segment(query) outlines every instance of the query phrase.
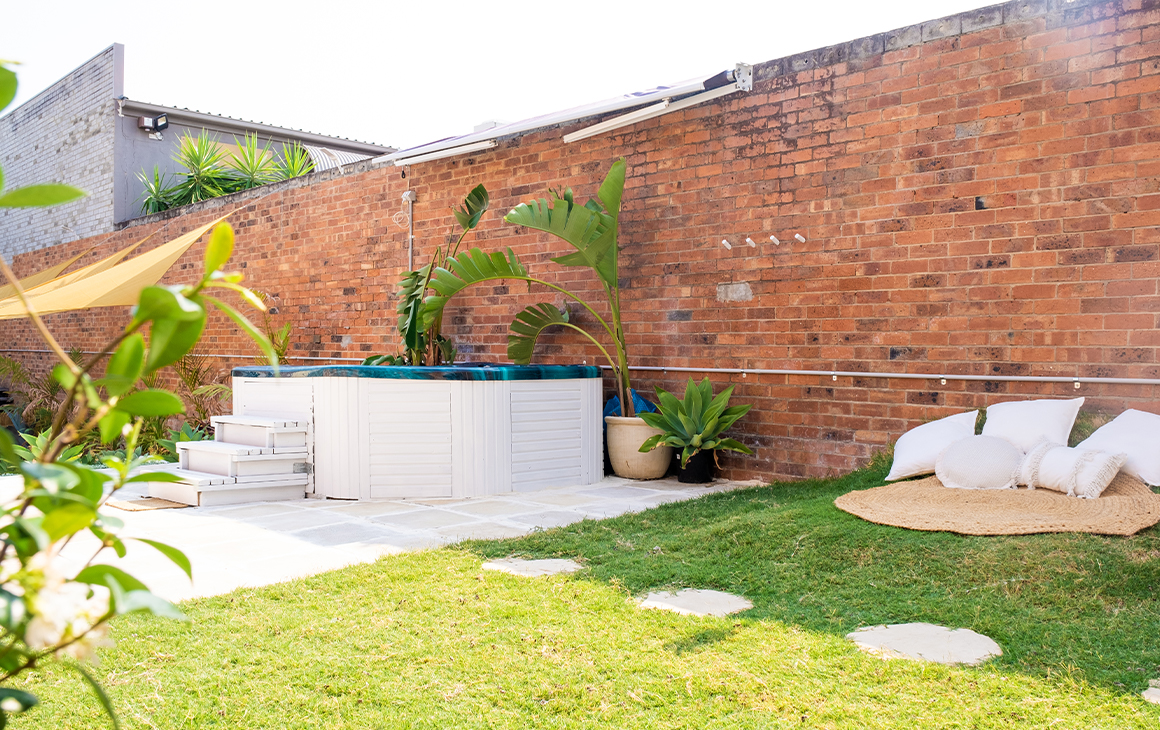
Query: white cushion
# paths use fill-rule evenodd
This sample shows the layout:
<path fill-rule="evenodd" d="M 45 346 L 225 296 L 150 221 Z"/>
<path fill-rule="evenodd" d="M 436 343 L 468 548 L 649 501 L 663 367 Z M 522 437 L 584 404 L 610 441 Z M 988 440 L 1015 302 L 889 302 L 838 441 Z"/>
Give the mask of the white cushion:
<path fill-rule="evenodd" d="M 892 467 L 885 481 L 892 481 L 918 475 L 933 473 L 938 455 L 951 443 L 973 435 L 978 412 L 970 411 L 920 425 L 902 435 L 895 445 Z"/>
<path fill-rule="evenodd" d="M 1031 450 L 1022 464 L 1018 481 L 1032 489 L 1046 488 L 1080 498 L 1094 499 L 1099 497 L 1118 473 L 1127 458 L 1125 453 L 1112 453 L 1077 447 L 1071 448 L 1043 440 Z"/>
<path fill-rule="evenodd" d="M 1152 485 L 1160 485 L 1160 415 L 1132 409 L 1124 412 L 1112 421 L 1098 429 L 1086 440 L 1078 444 L 1077 448 L 1091 449 L 1114 453 L 1123 452 L 1128 456 L 1122 470 Z"/>
<path fill-rule="evenodd" d="M 1018 401 L 995 404 L 988 407 L 982 434 L 1004 439 L 1016 446 L 1024 453 L 1029 452 L 1042 439 L 1058 444 L 1066 444 L 1078 412 L 1084 401 L 1083 397 L 1066 400 L 1046 400 Z"/>
<path fill-rule="evenodd" d="M 988 436 L 970 436 L 950 444 L 940 455 L 936 462 L 935 474 L 945 487 L 964 489 L 1009 489 L 1015 487 L 1019 468 L 1023 460 L 1022 452 L 1006 440 Z"/>

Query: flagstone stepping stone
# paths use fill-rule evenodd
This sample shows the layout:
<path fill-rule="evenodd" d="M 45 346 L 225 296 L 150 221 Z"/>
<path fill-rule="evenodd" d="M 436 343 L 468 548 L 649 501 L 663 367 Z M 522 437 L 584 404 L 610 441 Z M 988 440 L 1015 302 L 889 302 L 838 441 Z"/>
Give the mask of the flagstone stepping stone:
<path fill-rule="evenodd" d="M 573 560 L 565 559 L 550 559 L 528 560 L 517 558 L 499 559 L 487 561 L 482 566 L 484 570 L 492 570 L 504 572 L 514 575 L 528 577 L 537 577 L 557 574 L 572 573 L 581 570 L 583 566 Z"/>
<path fill-rule="evenodd" d="M 977 665 L 990 658 L 1002 655 L 1002 651 L 998 644 L 988 637 L 968 629 L 952 629 L 927 623 L 908 623 L 904 624 L 864 627 L 848 634 L 846 638 L 852 641 L 860 648 L 869 653 L 886 658 L 904 658 L 930 661 L 946 664 L 958 664 Z"/>
<path fill-rule="evenodd" d="M 753 608 L 752 602 L 740 596 L 720 591 L 704 589 L 683 589 L 674 593 L 665 591 L 649 593 L 639 604 L 641 608 L 652 608 L 672 611 L 685 615 L 708 616 L 724 616 Z"/>
<path fill-rule="evenodd" d="M 1142 697 L 1151 703 L 1160 704 L 1160 679 L 1149 679 L 1149 689 L 1142 691 Z"/>

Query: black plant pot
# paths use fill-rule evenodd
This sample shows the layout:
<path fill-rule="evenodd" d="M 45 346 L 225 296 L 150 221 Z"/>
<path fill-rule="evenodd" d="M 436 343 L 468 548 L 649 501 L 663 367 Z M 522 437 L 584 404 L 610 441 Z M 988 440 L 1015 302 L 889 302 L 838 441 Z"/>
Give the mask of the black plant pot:
<path fill-rule="evenodd" d="M 678 481 L 683 483 L 704 484 L 712 481 L 715 468 L 714 452 L 710 450 L 702 450 L 690 457 L 685 466 L 678 470 Z M 677 456 L 679 464 L 679 450 Z"/>

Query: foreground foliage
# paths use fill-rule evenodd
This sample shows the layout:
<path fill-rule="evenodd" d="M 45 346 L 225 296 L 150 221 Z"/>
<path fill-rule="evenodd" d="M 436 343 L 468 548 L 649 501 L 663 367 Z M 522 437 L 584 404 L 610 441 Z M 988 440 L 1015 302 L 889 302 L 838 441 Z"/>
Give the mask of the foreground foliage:
<path fill-rule="evenodd" d="M 610 520 L 584 523 L 515 540 L 467 543 L 466 549 L 402 555 L 304 580 L 182 604 L 192 622 L 183 625 L 134 615 L 116 619 L 117 649 L 104 651 L 100 672 L 128 727 L 203 728 L 366 727 L 454 728 L 966 728 L 1151 728 L 1160 722 L 1160 710 L 1135 695 L 1160 669 L 1154 638 L 1160 627 L 1152 590 L 1160 581 L 1153 556 L 1160 543 L 1153 531 L 1129 540 L 1060 535 L 1023 538 L 966 538 L 877 527 L 838 512 L 831 503 L 840 492 L 881 484 L 882 468 L 844 477 L 723 494 Z M 863 624 L 920 620 L 974 628 L 998 639 L 1006 656 L 977 669 L 866 657 L 841 637 Z M 752 611 L 726 619 L 686 617 L 634 608 L 631 598 L 651 589 L 706 587 L 743 593 L 756 603 Z M 83 692 L 49 673 L 25 685 L 52 698 L 20 721 L 23 728 L 101 728 L 100 709 Z M 576 576 L 530 580 L 482 570 L 479 556 L 581 557 L 588 570 Z"/>

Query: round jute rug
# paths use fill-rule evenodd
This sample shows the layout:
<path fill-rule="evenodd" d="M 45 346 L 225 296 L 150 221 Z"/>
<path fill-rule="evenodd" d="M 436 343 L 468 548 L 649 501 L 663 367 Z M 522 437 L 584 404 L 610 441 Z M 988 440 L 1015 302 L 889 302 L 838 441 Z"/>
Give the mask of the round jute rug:
<path fill-rule="evenodd" d="M 838 508 L 874 523 L 925 531 L 946 531 L 970 535 L 1011 535 L 1062 532 L 1079 532 L 1127 536 L 1160 522 L 1160 494 L 1154 494 L 1145 483 L 1134 477 L 1121 473 L 1111 483 L 1100 498 L 1091 500 L 1072 497 L 1047 489 L 971 490 L 945 488 L 935 476 L 845 494 L 834 501 Z"/>

